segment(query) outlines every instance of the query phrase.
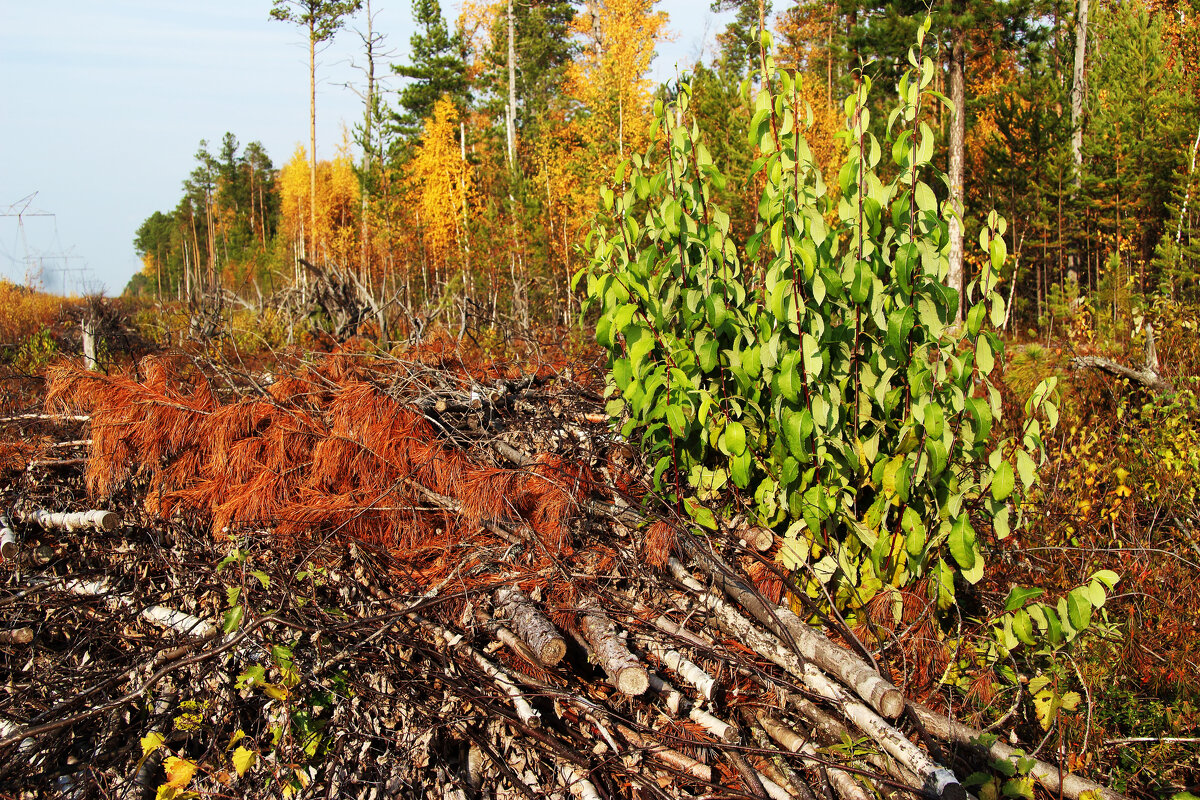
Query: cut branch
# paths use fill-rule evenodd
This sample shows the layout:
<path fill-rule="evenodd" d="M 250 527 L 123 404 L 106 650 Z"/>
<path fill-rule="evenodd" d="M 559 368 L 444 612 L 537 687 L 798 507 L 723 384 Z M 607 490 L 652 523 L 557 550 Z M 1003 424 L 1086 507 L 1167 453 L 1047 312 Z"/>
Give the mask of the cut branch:
<path fill-rule="evenodd" d="M 546 666 L 553 666 L 559 663 L 567 652 L 566 642 L 553 625 L 517 587 L 497 589 L 494 596 L 497 611 L 511 622 L 511 626 L 532 651 L 539 662 Z"/>
<path fill-rule="evenodd" d="M 649 676 L 644 666 L 626 647 L 619 637 L 614 623 L 592 602 L 584 608 L 580 618 L 580 628 L 594 658 L 608 676 L 613 685 L 624 694 L 631 696 L 642 695 L 649 687 Z"/>

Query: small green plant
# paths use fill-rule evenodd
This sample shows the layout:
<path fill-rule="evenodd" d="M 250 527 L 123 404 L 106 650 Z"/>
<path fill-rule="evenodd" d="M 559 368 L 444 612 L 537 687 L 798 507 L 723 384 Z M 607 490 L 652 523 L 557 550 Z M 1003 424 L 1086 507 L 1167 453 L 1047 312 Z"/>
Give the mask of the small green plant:
<path fill-rule="evenodd" d="M 743 242 L 732 234 L 729 214 L 710 199 L 725 180 L 689 117 L 690 89 L 685 82 L 671 105 L 656 104 L 655 147 L 618 168 L 618 187 L 601 198 L 612 216 L 593 231 L 586 294 L 600 312 L 596 339 L 610 351 L 609 411 L 626 437 L 637 438 L 654 460 L 655 485 L 668 503 L 680 505 L 701 528 L 716 529 L 720 519 L 742 511 L 785 536 L 784 563 L 802 570 L 815 597 L 818 582 L 833 586 L 837 605 L 856 609 L 884 587 L 927 581 L 931 598 L 943 611 L 955 604 L 956 576 L 972 584 L 983 576 L 985 557 L 981 529 L 1004 539 L 1019 521 L 1020 497 L 1034 485 L 1042 459 L 1042 419 L 1054 425 L 1053 380 L 1036 387 L 1021 435 L 993 441 L 993 425 L 1001 414 L 1000 393 L 991 383 L 1003 343 L 989 327 L 1002 324 L 1006 305 L 994 289 L 1006 256 L 1004 219 L 989 214 L 978 241 L 987 254 L 982 274 L 960 295 L 948 285 L 951 207 L 937 199 L 929 105 L 945 99 L 931 88 L 937 66 L 922 48 L 928 24 L 920 31 L 882 142 L 871 132 L 867 77 L 846 101 L 846 154 L 833 191 L 817 168 L 802 131 L 807 114 L 793 73 L 776 68 L 768 54 L 748 133 L 759 154 L 755 170 L 764 182 L 756 232 Z"/>
<path fill-rule="evenodd" d="M 57 355 L 59 351 L 58 346 L 49 328 L 42 326 L 39 330 L 25 338 L 17 348 L 12 357 L 12 366 L 17 372 L 27 375 L 35 375 L 42 371 Z"/>

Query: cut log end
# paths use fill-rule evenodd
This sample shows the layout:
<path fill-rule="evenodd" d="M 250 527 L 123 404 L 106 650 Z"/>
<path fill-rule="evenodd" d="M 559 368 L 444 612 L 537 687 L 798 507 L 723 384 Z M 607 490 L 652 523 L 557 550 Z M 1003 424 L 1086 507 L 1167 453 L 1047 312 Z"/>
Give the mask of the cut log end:
<path fill-rule="evenodd" d="M 117 512 L 106 511 L 96 515 L 95 524 L 98 529 L 107 532 L 113 531 L 120 527 L 121 523 L 121 517 Z"/>
<path fill-rule="evenodd" d="M 622 693 L 632 697 L 639 696 L 648 690 L 650 683 L 647 671 L 643 667 L 630 665 L 620 670 L 615 677 L 614 683 L 616 688 Z"/>
<path fill-rule="evenodd" d="M 556 638 L 545 642 L 541 648 L 537 653 L 537 658 L 544 666 L 554 666 L 561 662 L 567 652 L 567 646 L 565 642 L 562 638 Z"/>
<path fill-rule="evenodd" d="M 871 696 L 865 699 L 884 717 L 888 719 L 896 719 L 903 713 L 905 706 L 905 700 L 903 694 L 894 686 L 889 685 L 876 687 Z"/>
<path fill-rule="evenodd" d="M 17 629 L 0 631 L 0 644 L 11 644 L 26 645 L 32 642 L 34 637 L 34 633 L 32 629 L 27 627 Z"/>
<path fill-rule="evenodd" d="M 761 527 L 754 527 L 747 530 L 743 533 L 744 538 L 747 544 L 760 552 L 765 552 L 771 549 L 774 543 L 774 532 L 767 528 Z"/>
<path fill-rule="evenodd" d="M 0 556 L 7 560 L 15 558 L 19 550 L 18 543 L 15 534 L 10 535 L 11 531 L 5 531 L 3 536 L 0 539 Z"/>

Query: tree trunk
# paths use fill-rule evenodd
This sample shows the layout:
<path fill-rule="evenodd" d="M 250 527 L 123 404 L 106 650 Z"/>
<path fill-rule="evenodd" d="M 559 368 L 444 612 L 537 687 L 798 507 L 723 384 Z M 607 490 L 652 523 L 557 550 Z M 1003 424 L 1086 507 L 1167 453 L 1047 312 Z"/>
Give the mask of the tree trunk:
<path fill-rule="evenodd" d="M 316 258 L 316 222 L 315 203 L 317 158 L 316 154 L 315 67 L 315 47 L 316 39 L 315 20 L 309 22 L 310 100 L 310 198 L 309 206 L 310 214 L 309 226 L 310 249 L 306 255 L 312 259 Z"/>
<path fill-rule="evenodd" d="M 1084 94 L 1084 75 L 1089 4 L 1089 0 L 1078 0 L 1075 39 L 1075 47 L 1071 94 L 1072 156 L 1075 169 L 1073 180 L 1075 189 L 1080 188 L 1082 159 L 1082 118 Z"/>
<path fill-rule="evenodd" d="M 506 109 L 506 140 L 508 165 L 511 170 L 516 170 L 516 133 L 515 129 L 516 101 L 515 71 L 516 66 L 513 0 L 508 0 L 507 7 L 507 24 L 508 44 L 507 59 L 508 81 L 508 99 Z"/>
<path fill-rule="evenodd" d="M 961 322 L 962 316 L 964 283 L 963 256 L 963 239 L 964 187 L 963 180 L 965 137 L 965 91 L 964 87 L 965 55 L 964 33 L 956 31 L 952 42 L 950 65 L 950 96 L 954 109 L 950 132 L 949 175 L 950 204 L 953 209 L 949 223 L 950 242 L 948 284 L 960 294 L 955 319 Z"/>

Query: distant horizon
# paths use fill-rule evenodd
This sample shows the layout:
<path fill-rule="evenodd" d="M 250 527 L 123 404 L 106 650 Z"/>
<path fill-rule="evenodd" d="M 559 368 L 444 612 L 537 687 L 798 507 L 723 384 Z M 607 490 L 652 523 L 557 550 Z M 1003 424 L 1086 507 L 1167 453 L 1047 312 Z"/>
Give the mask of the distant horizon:
<path fill-rule="evenodd" d="M 8 4 L 0 12 L 0 63 L 11 78 L 0 90 L 0 105 L 11 124 L 0 127 L 0 277 L 22 285 L 39 266 L 44 292 L 119 295 L 141 266 L 132 244 L 137 229 L 153 212 L 175 209 L 201 139 L 215 151 L 226 131 L 235 134 L 241 146 L 259 140 L 278 169 L 300 145 L 308 147 L 308 52 L 301 28 L 269 19 L 270 0 L 250 3 L 227 0 L 201 5 L 162 4 L 151 0 L 124 0 L 101 7 L 74 0 L 56 5 Z M 361 100 L 346 84 L 356 85 L 362 77 L 351 65 L 359 58 L 361 14 L 352 19 L 318 58 L 318 158 L 329 158 L 361 111 Z M 733 14 L 710 12 L 707 0 L 698 14 L 695 1 L 662 0 L 657 7 L 669 13 L 673 39 L 662 44 L 649 72 L 657 84 L 674 77 L 677 68 L 711 56 L 716 36 Z M 385 64 L 406 63 L 414 27 L 410 3 L 376 7 L 375 29 L 387 35 Z M 458 3 L 443 3 L 444 12 L 457 12 Z"/>

